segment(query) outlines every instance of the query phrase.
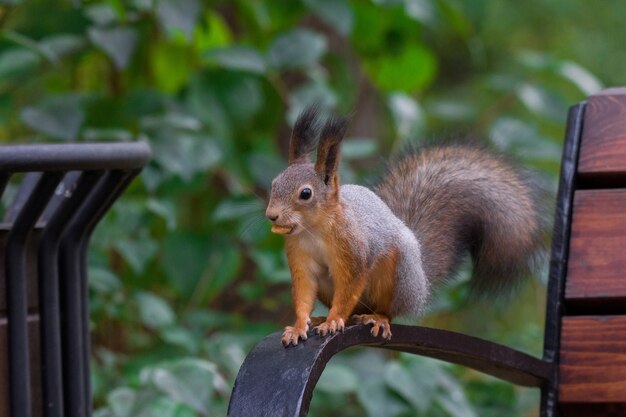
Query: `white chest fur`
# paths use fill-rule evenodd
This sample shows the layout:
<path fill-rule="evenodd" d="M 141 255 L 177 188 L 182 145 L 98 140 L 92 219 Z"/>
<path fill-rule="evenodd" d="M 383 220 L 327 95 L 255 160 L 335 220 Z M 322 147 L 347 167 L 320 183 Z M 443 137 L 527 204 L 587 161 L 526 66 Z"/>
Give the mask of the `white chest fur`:
<path fill-rule="evenodd" d="M 315 262 L 325 266 L 329 265 L 328 264 L 328 255 L 326 247 L 324 244 L 323 240 L 319 238 L 315 235 L 310 233 L 306 233 L 301 236 L 299 242 L 301 249 L 309 255 Z"/>
<path fill-rule="evenodd" d="M 308 266 L 309 272 L 312 278 L 317 282 L 318 290 L 323 294 L 332 296 L 332 289 L 333 287 L 329 272 L 329 257 L 333 255 L 328 252 L 327 248 L 322 240 L 313 234 L 307 234 L 300 237 L 299 244 L 302 250 L 309 255 L 310 259 Z"/>

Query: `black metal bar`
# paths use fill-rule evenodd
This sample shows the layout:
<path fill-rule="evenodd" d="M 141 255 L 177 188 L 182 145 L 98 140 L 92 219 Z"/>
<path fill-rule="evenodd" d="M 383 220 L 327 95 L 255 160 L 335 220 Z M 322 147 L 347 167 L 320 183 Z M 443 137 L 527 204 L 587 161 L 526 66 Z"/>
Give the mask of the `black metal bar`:
<path fill-rule="evenodd" d="M 12 223 L 31 194 L 42 175 L 42 172 L 30 172 L 25 174 L 23 179 L 21 180 L 19 188 L 16 195 L 12 200 L 5 213 L 3 221 L 8 223 Z"/>
<path fill-rule="evenodd" d="M 26 256 L 25 250 L 26 244 L 34 226 L 61 179 L 63 174 L 59 172 L 44 175 L 37 184 L 13 224 L 8 234 L 5 259 L 6 265 L 8 317 L 10 394 L 10 408 L 12 416 L 31 417 L 32 409 L 28 336 L 27 315 Z"/>
<path fill-rule="evenodd" d="M 365 345 L 419 354 L 463 365 L 519 385 L 539 387 L 549 382 L 553 374 L 552 364 L 505 346 L 458 333 L 437 329 L 412 326 L 392 325 L 393 338 L 387 342 L 370 334 L 370 326 L 348 326 L 344 332 L 322 338 L 311 333 L 308 339 L 294 347 L 284 348 L 281 343 L 281 332 L 275 333 L 265 338 L 249 353 L 238 374 L 229 404 L 228 417 L 306 416 L 314 387 L 326 364 L 334 354 L 352 346 Z"/>
<path fill-rule="evenodd" d="M 2 197 L 3 195 L 12 173 L 0 171 L 0 206 L 2 206 Z M 6 214 L 6 209 L 5 212 Z"/>
<path fill-rule="evenodd" d="M 138 171 L 109 171 L 98 183 L 69 225 L 66 233 L 61 242 L 59 258 L 62 280 L 63 312 L 62 320 L 65 330 L 63 345 L 65 399 L 66 403 L 66 416 L 71 417 L 85 417 L 90 415 L 91 392 L 89 377 L 89 322 L 86 274 L 84 262 L 82 258 L 86 258 L 86 248 L 89 236 L 96 224 L 112 203 L 134 177 Z"/>
<path fill-rule="evenodd" d="M 17 172 L 36 171 L 67 171 L 88 169 L 93 170 L 106 170 L 117 169 L 126 170 L 142 168 L 148 161 L 151 155 L 150 147 L 145 142 L 129 142 L 127 143 L 90 143 L 17 145 L 0 147 L 0 167 L 5 171 Z"/>
<path fill-rule="evenodd" d="M 56 197 L 48 204 L 47 212 L 52 206 L 54 210 L 47 221 L 41 237 L 38 255 L 40 318 L 42 365 L 42 384 L 44 416 L 49 417 L 64 417 L 62 365 L 58 265 L 58 253 L 60 240 L 66 226 L 80 205 L 102 175 L 102 172 L 86 171 L 82 173 L 74 172 L 67 175 L 57 189 Z"/>
<path fill-rule="evenodd" d="M 91 355 L 91 343 L 89 325 L 89 293 L 87 267 L 87 261 L 88 243 L 95 228 L 101 219 L 111 206 L 125 190 L 135 177 L 139 174 L 140 170 L 134 170 L 125 173 L 123 177 L 119 180 L 118 186 L 109 194 L 108 199 L 99 205 L 99 210 L 91 217 L 91 221 L 84 229 L 85 231 L 78 246 L 77 256 L 80 261 L 81 291 L 81 302 L 82 317 L 84 317 L 82 329 L 82 337 L 84 342 L 83 349 L 83 362 L 87 365 L 84 369 L 84 380 L 90 381 L 90 370 L 89 363 Z M 90 382 L 84 385 L 84 398 L 86 399 L 87 415 L 91 416 L 91 399 L 92 395 Z"/>
<path fill-rule="evenodd" d="M 551 379 L 551 383 L 542 389 L 541 412 L 541 417 L 558 417 L 558 355 L 560 343 L 561 319 L 564 313 L 564 292 L 568 261 L 573 198 L 576 185 L 576 176 L 580 143 L 584 119 L 585 104 L 582 103 L 571 107 L 568 115 L 557 200 L 551 255 L 548 286 L 543 359 L 553 364 L 554 374 Z"/>
<path fill-rule="evenodd" d="M 2 195 L 10 178 L 10 173 L 0 171 L 0 198 Z"/>
<path fill-rule="evenodd" d="M 75 194 L 74 192 L 78 184 L 79 180 L 85 172 L 100 172 L 98 171 L 90 171 L 87 170 L 83 171 L 73 171 L 67 172 L 60 184 L 58 186 L 55 192 L 55 196 L 49 202 L 41 216 L 39 221 L 45 223 L 58 214 L 57 211 L 60 205 Z"/>

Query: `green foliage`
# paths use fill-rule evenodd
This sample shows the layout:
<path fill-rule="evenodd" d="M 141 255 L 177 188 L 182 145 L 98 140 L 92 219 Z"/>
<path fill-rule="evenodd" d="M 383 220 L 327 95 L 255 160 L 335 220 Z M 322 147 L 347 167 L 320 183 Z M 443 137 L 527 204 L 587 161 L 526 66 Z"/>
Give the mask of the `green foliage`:
<path fill-rule="evenodd" d="M 245 354 L 258 339 L 290 321 L 289 274 L 280 238 L 270 234 L 262 212 L 271 179 L 284 167 L 289 126 L 303 106 L 314 101 L 326 108 L 354 115 L 343 149 L 342 181 L 372 183 L 382 168 L 378 155 L 387 155 L 423 138 L 464 134 L 480 137 L 539 172 L 536 181 L 554 190 L 567 106 L 602 88 L 602 82 L 619 83 L 624 60 L 616 54 L 626 37 L 620 17 L 621 5 L 598 3 L 590 15 L 583 0 L 510 4 L 470 0 L 96 0 L 87 2 L 54 0 L 0 1 L 0 142 L 143 140 L 151 144 L 155 157 L 98 228 L 91 245 L 90 262 L 94 398 L 98 417 L 149 416 L 180 417 L 224 415 L 233 381 Z M 322 377 L 313 400 L 311 415 L 338 416 L 476 416 L 527 415 L 537 408 L 537 392 L 517 388 L 461 368 L 426 359 L 358 349 L 334 359 Z M 536 279 L 509 302 L 492 305 L 468 299 L 465 279 L 457 283 L 443 290 L 423 322 L 496 340 L 539 355 L 541 350 L 544 286 Z M 612 27 L 612 37 L 603 37 L 603 26 Z M 584 13 L 586 27 L 577 16 Z"/>

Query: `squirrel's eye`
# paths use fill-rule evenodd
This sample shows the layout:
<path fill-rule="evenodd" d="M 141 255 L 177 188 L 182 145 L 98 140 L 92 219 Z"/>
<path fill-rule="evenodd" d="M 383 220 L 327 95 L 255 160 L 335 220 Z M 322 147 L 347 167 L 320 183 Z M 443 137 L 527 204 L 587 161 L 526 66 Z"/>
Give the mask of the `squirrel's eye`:
<path fill-rule="evenodd" d="M 311 198 L 312 194 L 312 190 L 309 188 L 305 188 L 301 190 L 299 198 L 302 200 L 307 200 Z"/>

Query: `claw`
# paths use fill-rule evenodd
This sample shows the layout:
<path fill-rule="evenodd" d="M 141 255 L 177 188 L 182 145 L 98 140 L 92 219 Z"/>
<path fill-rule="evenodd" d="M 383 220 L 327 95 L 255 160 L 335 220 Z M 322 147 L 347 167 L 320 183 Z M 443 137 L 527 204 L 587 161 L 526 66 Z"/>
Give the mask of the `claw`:
<path fill-rule="evenodd" d="M 345 324 L 343 319 L 340 318 L 336 320 L 328 320 L 328 319 L 324 322 L 315 327 L 315 333 L 323 337 L 329 334 L 335 334 L 338 330 L 343 332 L 345 328 Z"/>
<path fill-rule="evenodd" d="M 307 328 L 298 327 L 294 326 L 287 326 L 284 331 L 281 340 L 284 347 L 287 347 L 291 345 L 296 346 L 298 343 L 299 339 L 306 340 L 308 339 L 307 332 Z"/>
<path fill-rule="evenodd" d="M 372 324 L 371 334 L 375 337 L 378 337 L 380 333 L 385 340 L 390 340 L 392 335 L 390 328 L 389 318 L 385 315 L 367 314 L 361 315 L 353 315 L 352 318 L 357 324 L 361 324 L 366 325 Z M 382 335 L 381 333 L 382 328 Z"/>

